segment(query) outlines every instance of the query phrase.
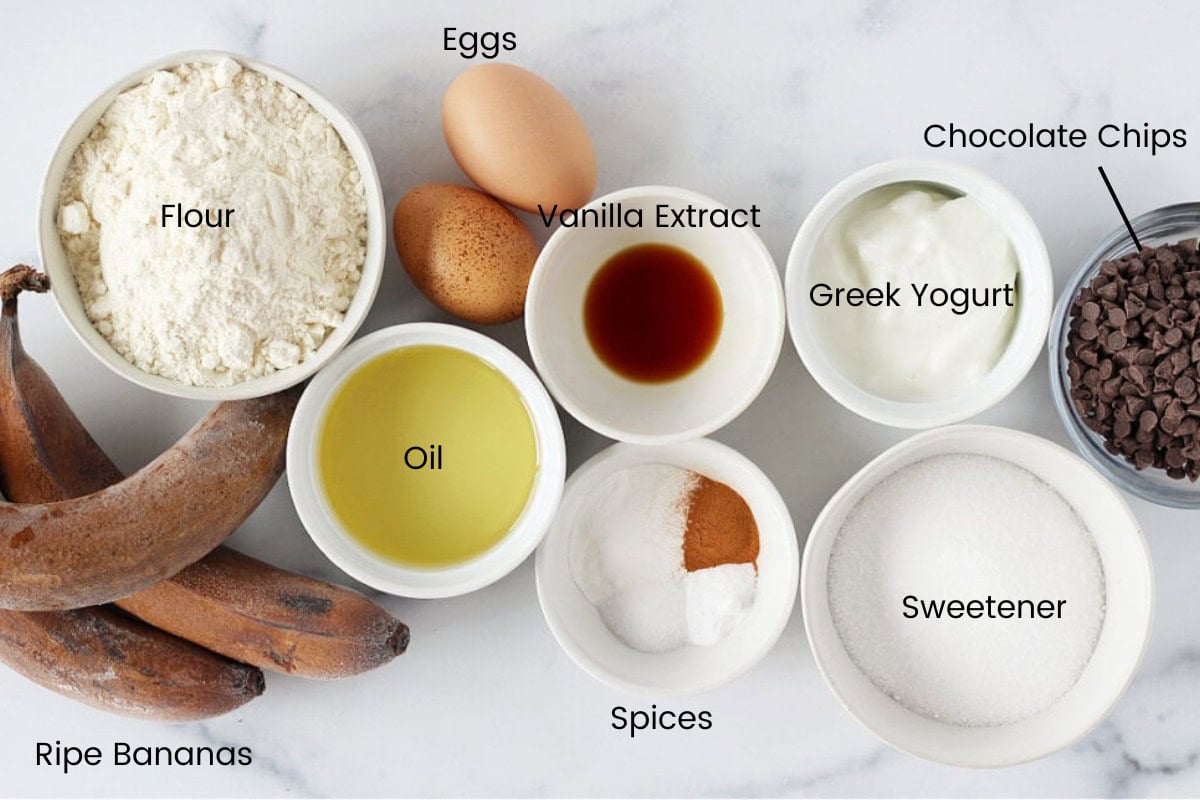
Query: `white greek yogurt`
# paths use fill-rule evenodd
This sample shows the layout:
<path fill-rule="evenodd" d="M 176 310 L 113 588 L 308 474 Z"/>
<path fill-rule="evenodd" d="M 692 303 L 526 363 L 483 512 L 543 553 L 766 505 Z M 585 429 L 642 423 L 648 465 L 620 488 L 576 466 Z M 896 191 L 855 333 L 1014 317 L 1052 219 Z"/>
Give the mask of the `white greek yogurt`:
<path fill-rule="evenodd" d="M 845 206 L 826 227 L 815 247 L 807 289 L 815 337 L 839 372 L 866 391 L 891 401 L 926 402 L 958 396 L 989 373 L 1007 347 L 1018 315 L 1017 256 L 1001 224 L 970 196 L 954 196 L 933 185 L 901 182 L 873 189 Z"/>

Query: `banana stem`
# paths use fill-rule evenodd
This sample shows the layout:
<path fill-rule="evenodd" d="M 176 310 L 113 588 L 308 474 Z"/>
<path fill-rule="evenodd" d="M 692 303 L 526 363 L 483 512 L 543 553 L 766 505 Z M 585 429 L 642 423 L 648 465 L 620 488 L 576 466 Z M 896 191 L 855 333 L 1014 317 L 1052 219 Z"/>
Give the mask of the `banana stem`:
<path fill-rule="evenodd" d="M 4 303 L 6 312 L 10 303 L 23 291 L 42 293 L 48 291 L 50 287 L 50 282 L 48 276 L 27 265 L 15 265 L 0 275 L 0 299 Z"/>

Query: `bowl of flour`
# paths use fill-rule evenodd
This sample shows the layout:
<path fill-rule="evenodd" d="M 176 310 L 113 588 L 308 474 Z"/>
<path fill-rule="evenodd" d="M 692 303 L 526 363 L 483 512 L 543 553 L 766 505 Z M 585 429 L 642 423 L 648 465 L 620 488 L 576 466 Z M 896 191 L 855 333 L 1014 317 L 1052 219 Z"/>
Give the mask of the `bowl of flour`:
<path fill-rule="evenodd" d="M 165 394 L 204 400 L 244 399 L 274 393 L 307 379 L 349 342 L 366 317 L 381 280 L 386 232 L 379 178 L 366 141 L 349 116 L 307 84 L 271 66 L 229 53 L 203 50 L 167 56 L 115 82 L 80 114 L 62 139 L 47 169 L 39 212 L 39 252 L 61 312 L 86 347 L 114 371 L 137 384 Z"/>

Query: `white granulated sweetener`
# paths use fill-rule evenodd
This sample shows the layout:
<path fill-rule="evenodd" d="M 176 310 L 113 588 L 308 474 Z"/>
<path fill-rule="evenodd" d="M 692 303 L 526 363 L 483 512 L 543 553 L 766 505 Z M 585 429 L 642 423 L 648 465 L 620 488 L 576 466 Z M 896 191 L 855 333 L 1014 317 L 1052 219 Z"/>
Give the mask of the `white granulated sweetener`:
<path fill-rule="evenodd" d="M 758 577 L 753 564 L 725 564 L 688 572 L 684 565 L 684 544 L 691 495 L 700 482 L 697 473 L 666 464 L 642 464 L 617 471 L 600 482 L 576 518 L 569 545 L 569 559 L 572 575 L 581 592 L 596 608 L 608 629 L 631 648 L 650 653 L 665 652 L 687 645 L 712 645 L 727 637 L 745 617 L 754 603 Z"/>
<path fill-rule="evenodd" d="M 1052 705 L 1075 684 L 1094 651 L 1105 615 L 1104 572 L 1091 534 L 1068 502 L 1032 473 L 1007 461 L 980 455 L 954 454 L 934 457 L 903 467 L 871 489 L 849 513 L 834 543 L 828 568 L 828 597 L 835 627 L 851 659 L 878 688 L 909 709 L 926 717 L 962 726 L 996 726 L 1024 719 Z M 1060 618 L 931 618 L 918 612 L 914 618 L 905 618 L 904 597 L 913 595 L 922 602 L 985 599 L 990 596 L 996 600 L 1065 600 Z"/>
<path fill-rule="evenodd" d="M 342 321 L 359 283 L 365 258 L 366 204 L 362 179 L 333 125 L 299 95 L 266 76 L 226 59 L 215 63 L 187 64 L 151 75 L 142 84 L 119 95 L 74 154 L 59 194 L 58 229 L 90 320 L 123 357 L 146 372 L 196 386 L 227 386 L 301 364 Z M 234 210 L 227 227 L 177 227 L 174 218 L 162 225 L 162 206 L 177 204 L 184 210 Z"/>

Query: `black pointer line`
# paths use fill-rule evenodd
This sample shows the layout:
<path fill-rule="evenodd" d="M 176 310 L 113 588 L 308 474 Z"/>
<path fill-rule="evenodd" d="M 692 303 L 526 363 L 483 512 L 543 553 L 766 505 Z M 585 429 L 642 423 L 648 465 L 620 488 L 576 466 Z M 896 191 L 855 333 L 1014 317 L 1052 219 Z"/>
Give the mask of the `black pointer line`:
<path fill-rule="evenodd" d="M 1142 246 L 1110 182 L 1102 166 L 1098 166 L 1098 170 L 1119 213 L 1137 249 L 1140 251 Z"/>

